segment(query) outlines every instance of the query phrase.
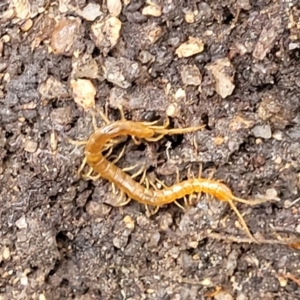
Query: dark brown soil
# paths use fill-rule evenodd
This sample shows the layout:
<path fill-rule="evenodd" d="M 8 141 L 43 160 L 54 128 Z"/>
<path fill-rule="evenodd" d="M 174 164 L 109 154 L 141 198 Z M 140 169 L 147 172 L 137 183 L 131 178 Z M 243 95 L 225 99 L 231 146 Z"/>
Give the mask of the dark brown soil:
<path fill-rule="evenodd" d="M 98 1 L 49 1 L 43 0 L 15 1 L 3 0 L 0 5 L 0 214 L 0 299 L 173 299 L 300 299 L 300 270 L 299 233 L 300 202 L 294 201 L 299 197 L 300 167 L 300 7 L 298 0 L 148 1 L 133 0 L 121 2 L 122 10 L 118 13 L 117 1 L 106 1 L 97 8 Z M 122 208 L 113 207 L 116 199 L 111 184 L 103 179 L 85 180 L 76 173 L 84 157 L 83 148 L 72 145 L 68 139 L 86 140 L 93 131 L 91 110 L 82 108 L 88 103 L 77 102 L 74 84 L 85 78 L 84 88 L 80 89 L 87 101 L 86 88 L 95 86 L 95 105 L 103 111 L 107 105 L 110 120 L 117 120 L 120 116 L 116 106 L 121 103 L 128 119 L 152 121 L 170 115 L 172 128 L 206 125 L 203 131 L 176 136 L 168 136 L 156 143 L 145 142 L 138 146 L 129 138 L 121 144 L 127 146 L 118 166 L 127 167 L 138 163 L 147 165 L 147 174 L 150 179 L 158 178 L 167 185 L 175 184 L 177 168 L 180 172 L 180 180 L 186 179 L 188 166 L 195 175 L 201 162 L 204 177 L 213 176 L 227 184 L 237 196 L 247 199 L 270 196 L 270 201 L 258 206 L 237 205 L 252 233 L 261 243 L 256 245 L 248 238 L 228 204 L 204 196 L 184 213 L 175 203 L 162 207 L 157 214 L 147 217 L 144 207 L 133 200 Z M 178 54 L 179 47 L 188 41 L 190 36 L 205 48 L 185 58 Z M 215 70 L 224 61 L 226 65 L 219 73 Z M 217 87 L 228 80 L 224 92 Z M 120 144 L 114 151 L 118 153 L 122 149 Z"/>

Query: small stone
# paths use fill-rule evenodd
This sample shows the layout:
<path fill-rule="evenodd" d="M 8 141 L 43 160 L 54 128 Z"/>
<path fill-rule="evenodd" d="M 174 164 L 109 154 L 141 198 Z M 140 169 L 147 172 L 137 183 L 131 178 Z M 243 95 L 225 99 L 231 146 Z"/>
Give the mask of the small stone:
<path fill-rule="evenodd" d="M 122 4 L 120 0 L 107 0 L 107 8 L 111 16 L 116 17 L 120 15 L 122 8 Z"/>
<path fill-rule="evenodd" d="M 286 278 L 282 276 L 278 276 L 278 280 L 281 287 L 286 287 L 287 283 L 287 279 Z"/>
<path fill-rule="evenodd" d="M 2 36 L 1 40 L 5 43 L 9 43 L 11 40 L 11 39 L 10 35 L 6 34 L 7 35 Z"/>
<path fill-rule="evenodd" d="M 187 23 L 191 23 L 190 24 L 195 22 L 195 16 L 193 12 L 191 11 L 190 11 L 186 13 L 185 16 L 185 20 Z"/>
<path fill-rule="evenodd" d="M 151 2 L 151 1 L 148 0 L 149 5 L 143 8 L 142 13 L 143 15 L 147 15 L 155 17 L 157 17 L 161 16 L 162 12 L 162 8 L 156 4 Z"/>
<path fill-rule="evenodd" d="M 45 295 L 44 294 L 40 294 L 39 296 L 39 300 L 47 300 Z"/>
<path fill-rule="evenodd" d="M 84 79 L 76 79 L 78 80 L 73 80 L 71 81 L 71 85 L 73 92 L 74 100 L 78 105 L 82 107 L 86 110 L 94 106 L 95 105 L 95 101 L 96 89 L 90 80 Z"/>
<path fill-rule="evenodd" d="M 117 44 L 120 34 L 120 32 L 122 25 L 121 21 L 116 17 L 111 17 L 107 19 L 102 19 L 94 22 L 91 27 L 92 38 L 97 47 L 98 47 L 102 50 L 105 55 Z"/>
<path fill-rule="evenodd" d="M 199 243 L 197 242 L 199 241 L 192 241 L 188 243 L 188 246 L 191 248 L 196 249 L 197 248 Z"/>
<path fill-rule="evenodd" d="M 272 136 L 273 138 L 279 141 L 282 141 L 283 139 L 283 135 L 281 131 L 275 131 Z"/>
<path fill-rule="evenodd" d="M 270 125 L 266 124 L 264 125 L 259 125 L 255 126 L 252 130 L 252 134 L 253 133 L 255 137 L 259 137 L 261 138 L 268 139 L 272 137 L 272 134 Z"/>
<path fill-rule="evenodd" d="M 21 285 L 26 286 L 28 285 L 28 277 L 26 276 L 22 276 L 20 280 Z"/>
<path fill-rule="evenodd" d="M 212 285 L 212 282 L 210 278 L 207 278 L 203 280 L 199 283 L 204 286 L 208 286 Z"/>
<path fill-rule="evenodd" d="M 22 216 L 22 217 L 18 219 L 15 223 L 15 224 L 18 228 L 19 229 L 26 229 L 28 225 L 26 220 L 25 216 Z"/>
<path fill-rule="evenodd" d="M 175 95 L 175 99 L 178 101 L 179 100 L 185 100 L 186 98 L 186 94 L 185 90 L 184 90 L 180 88 L 176 91 Z"/>
<path fill-rule="evenodd" d="M 277 156 L 274 161 L 275 164 L 281 164 L 282 162 L 282 158 L 279 156 Z"/>
<path fill-rule="evenodd" d="M 56 25 L 51 37 L 51 41 L 50 45 L 52 50 L 54 54 L 59 55 L 66 55 L 71 56 L 73 53 L 73 45 L 77 39 L 77 35 L 80 30 L 79 30 L 81 22 L 79 18 L 67 18 L 60 20 L 58 24 Z"/>
<path fill-rule="evenodd" d="M 154 56 L 148 51 L 142 50 L 144 51 L 141 51 L 138 57 L 138 58 L 142 64 L 146 64 L 150 62 L 155 60 L 155 56 Z"/>
<path fill-rule="evenodd" d="M 103 217 L 109 214 L 112 208 L 112 207 L 109 206 L 105 204 L 96 202 L 97 201 L 91 201 L 86 204 L 86 210 L 89 215 L 95 217 Z"/>
<path fill-rule="evenodd" d="M 68 91 L 66 86 L 54 77 L 50 76 L 46 81 L 41 83 L 39 87 L 39 92 L 41 95 L 42 99 L 46 99 L 49 100 L 57 98 L 61 98 L 60 99 L 68 97 L 69 95 Z"/>
<path fill-rule="evenodd" d="M 10 259 L 11 255 L 9 247 L 4 247 L 2 252 L 2 256 L 4 260 L 8 260 Z"/>
<path fill-rule="evenodd" d="M 201 84 L 202 78 L 200 71 L 197 66 L 193 65 L 185 65 L 187 66 L 183 66 L 181 72 L 181 78 L 184 84 L 187 85 L 191 85 L 198 86 Z"/>
<path fill-rule="evenodd" d="M 233 85 L 235 71 L 229 59 L 227 58 L 221 58 L 208 65 L 207 69 L 211 72 L 215 80 L 216 84 L 216 91 L 224 100 L 227 96 L 231 95 L 235 87 L 234 83 Z"/>
<path fill-rule="evenodd" d="M 27 139 L 28 140 L 25 140 L 24 146 L 24 150 L 28 152 L 33 153 L 37 150 L 38 144 L 37 142 Z"/>
<path fill-rule="evenodd" d="M 33 26 L 33 22 L 32 19 L 28 19 L 21 25 L 20 29 L 24 32 L 26 32 Z"/>
<path fill-rule="evenodd" d="M 134 229 L 135 225 L 135 224 L 131 217 L 128 215 L 129 216 L 125 216 L 123 220 L 123 221 L 125 224 L 126 228 L 130 229 Z"/>
<path fill-rule="evenodd" d="M 215 300 L 232 300 L 234 299 L 229 293 L 221 291 L 222 292 L 219 292 L 216 296 L 215 294 L 215 298 L 214 296 Z"/>
<path fill-rule="evenodd" d="M 27 0 L 21 0 L 23 1 L 17 0 L 13 0 L 9 2 L 11 2 L 14 8 L 14 13 L 16 18 L 18 18 L 22 20 L 25 20 L 30 14 L 31 10 L 31 6 L 29 1 Z"/>
<path fill-rule="evenodd" d="M 194 55 L 198 53 L 201 53 L 204 49 L 204 44 L 202 40 L 198 38 L 195 38 L 190 36 L 188 39 L 188 41 L 182 44 L 176 49 L 175 54 L 180 58 L 185 57 L 189 57 Z"/>
<path fill-rule="evenodd" d="M 81 10 L 83 11 L 78 11 L 78 15 L 79 15 L 85 19 L 85 20 L 89 21 L 93 21 L 97 18 L 102 15 L 102 13 L 100 9 L 100 5 L 95 3 L 89 3 Z"/>
<path fill-rule="evenodd" d="M 175 103 L 171 103 L 167 108 L 166 113 L 168 117 L 175 117 L 179 116 L 179 112 L 178 105 Z"/>

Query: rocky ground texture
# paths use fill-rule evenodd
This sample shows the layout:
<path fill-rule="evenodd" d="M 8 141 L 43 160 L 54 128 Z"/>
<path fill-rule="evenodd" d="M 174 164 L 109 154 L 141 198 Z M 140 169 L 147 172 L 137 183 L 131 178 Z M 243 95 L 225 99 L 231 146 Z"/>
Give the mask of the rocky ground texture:
<path fill-rule="evenodd" d="M 214 299 L 219 300 L 300 299 L 300 205 L 299 198 L 300 144 L 300 6 L 297 0 L 184 1 L 176 0 L 108 0 L 102 1 L 76 0 L 3 0 L 0 5 L 0 267 L 0 299 L 78 299 L 82 300 L 99 299 Z M 174 204 L 162 207 L 157 214 L 148 217 L 143 206 L 133 200 L 121 209 L 114 207 L 116 197 L 110 183 L 102 179 L 85 181 L 77 172 L 84 156 L 83 148 L 74 146 L 68 139 L 86 140 L 93 131 L 91 107 L 95 106 L 104 111 L 106 107 L 111 121 L 119 118 L 118 105 L 123 106 L 127 119 L 152 121 L 169 116 L 172 128 L 206 125 L 203 130 L 193 133 L 167 137 L 157 142 L 145 142 L 137 147 L 129 137 L 114 149 L 114 156 L 126 145 L 125 152 L 117 164 L 121 168 L 143 163 L 147 168 L 147 175 L 153 182 L 156 178 L 168 185 L 175 184 L 177 168 L 182 181 L 187 178 L 188 167 L 195 176 L 201 163 L 204 177 L 212 176 L 227 184 L 237 196 L 247 199 L 263 197 L 271 200 L 259 206 L 237 205 L 251 231 L 261 243 L 256 245 L 248 237 L 227 203 L 203 196 L 184 212 Z M 97 118 L 98 126 L 104 125 L 102 118 Z"/>

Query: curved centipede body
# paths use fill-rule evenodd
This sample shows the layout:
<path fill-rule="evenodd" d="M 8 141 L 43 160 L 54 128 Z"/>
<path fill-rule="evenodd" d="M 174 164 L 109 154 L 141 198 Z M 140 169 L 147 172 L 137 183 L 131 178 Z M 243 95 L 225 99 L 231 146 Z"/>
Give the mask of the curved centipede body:
<path fill-rule="evenodd" d="M 153 126 L 153 123 L 139 122 L 130 121 L 123 119 L 123 120 L 110 123 L 98 129 L 91 135 L 86 144 L 85 150 L 86 162 L 89 166 L 103 178 L 109 181 L 119 188 L 123 197 L 124 193 L 129 199 L 133 199 L 145 205 L 160 206 L 173 202 L 186 196 L 195 193 L 206 193 L 221 201 L 228 202 L 238 217 L 245 231 L 252 241 L 257 242 L 252 235 L 241 214 L 240 214 L 233 201 L 244 203 L 250 205 L 254 205 L 262 203 L 268 200 L 262 200 L 250 201 L 235 197 L 230 189 L 224 184 L 218 181 L 202 178 L 192 178 L 160 190 L 147 188 L 134 180 L 131 176 L 120 169 L 114 164 L 106 159 L 102 153 L 103 147 L 110 141 L 115 138 L 122 136 L 130 136 L 150 140 L 157 140 L 161 137 L 167 134 L 176 134 L 195 131 L 202 128 L 204 126 L 179 129 L 166 129 L 166 126 Z M 159 138 L 155 139 L 156 134 L 160 135 Z"/>

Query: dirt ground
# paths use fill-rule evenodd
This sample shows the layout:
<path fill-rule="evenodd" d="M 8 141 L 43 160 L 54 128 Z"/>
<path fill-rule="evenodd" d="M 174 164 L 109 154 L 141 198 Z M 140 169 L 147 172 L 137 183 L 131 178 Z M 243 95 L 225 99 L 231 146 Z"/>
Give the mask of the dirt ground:
<path fill-rule="evenodd" d="M 93 1 L 5 0 L 0 3 L 0 210 L 1 214 L 0 233 L 0 299 L 84 299 L 214 299 L 218 300 L 285 299 L 300 299 L 300 205 L 299 198 L 300 144 L 300 5 L 298 0 L 183 1 L 177 0 L 122 0 Z M 228 204 L 203 195 L 184 211 L 173 203 L 160 208 L 157 214 L 148 216 L 144 206 L 133 200 L 122 208 L 115 207 L 118 190 L 114 193 L 111 183 L 103 179 L 86 180 L 77 173 L 84 156 L 84 147 L 73 145 L 69 139 L 86 141 L 93 131 L 92 106 L 107 112 L 111 121 L 119 119 L 118 104 L 124 108 L 126 118 L 136 121 L 155 121 L 170 116 L 171 128 L 205 125 L 204 129 L 196 132 L 165 137 L 157 142 L 146 141 L 136 146 L 130 137 L 114 147 L 110 160 L 125 146 L 125 151 L 117 165 L 122 168 L 138 164 L 146 166 L 149 181 L 158 179 L 168 186 L 176 183 L 176 169 L 181 181 L 188 178 L 188 168 L 195 177 L 201 164 L 205 178 L 210 176 L 227 184 L 236 196 L 246 199 L 263 198 L 268 202 L 255 206 L 236 204 L 259 244 L 251 241 Z M 104 125 L 103 120 L 97 115 L 98 126 Z"/>

